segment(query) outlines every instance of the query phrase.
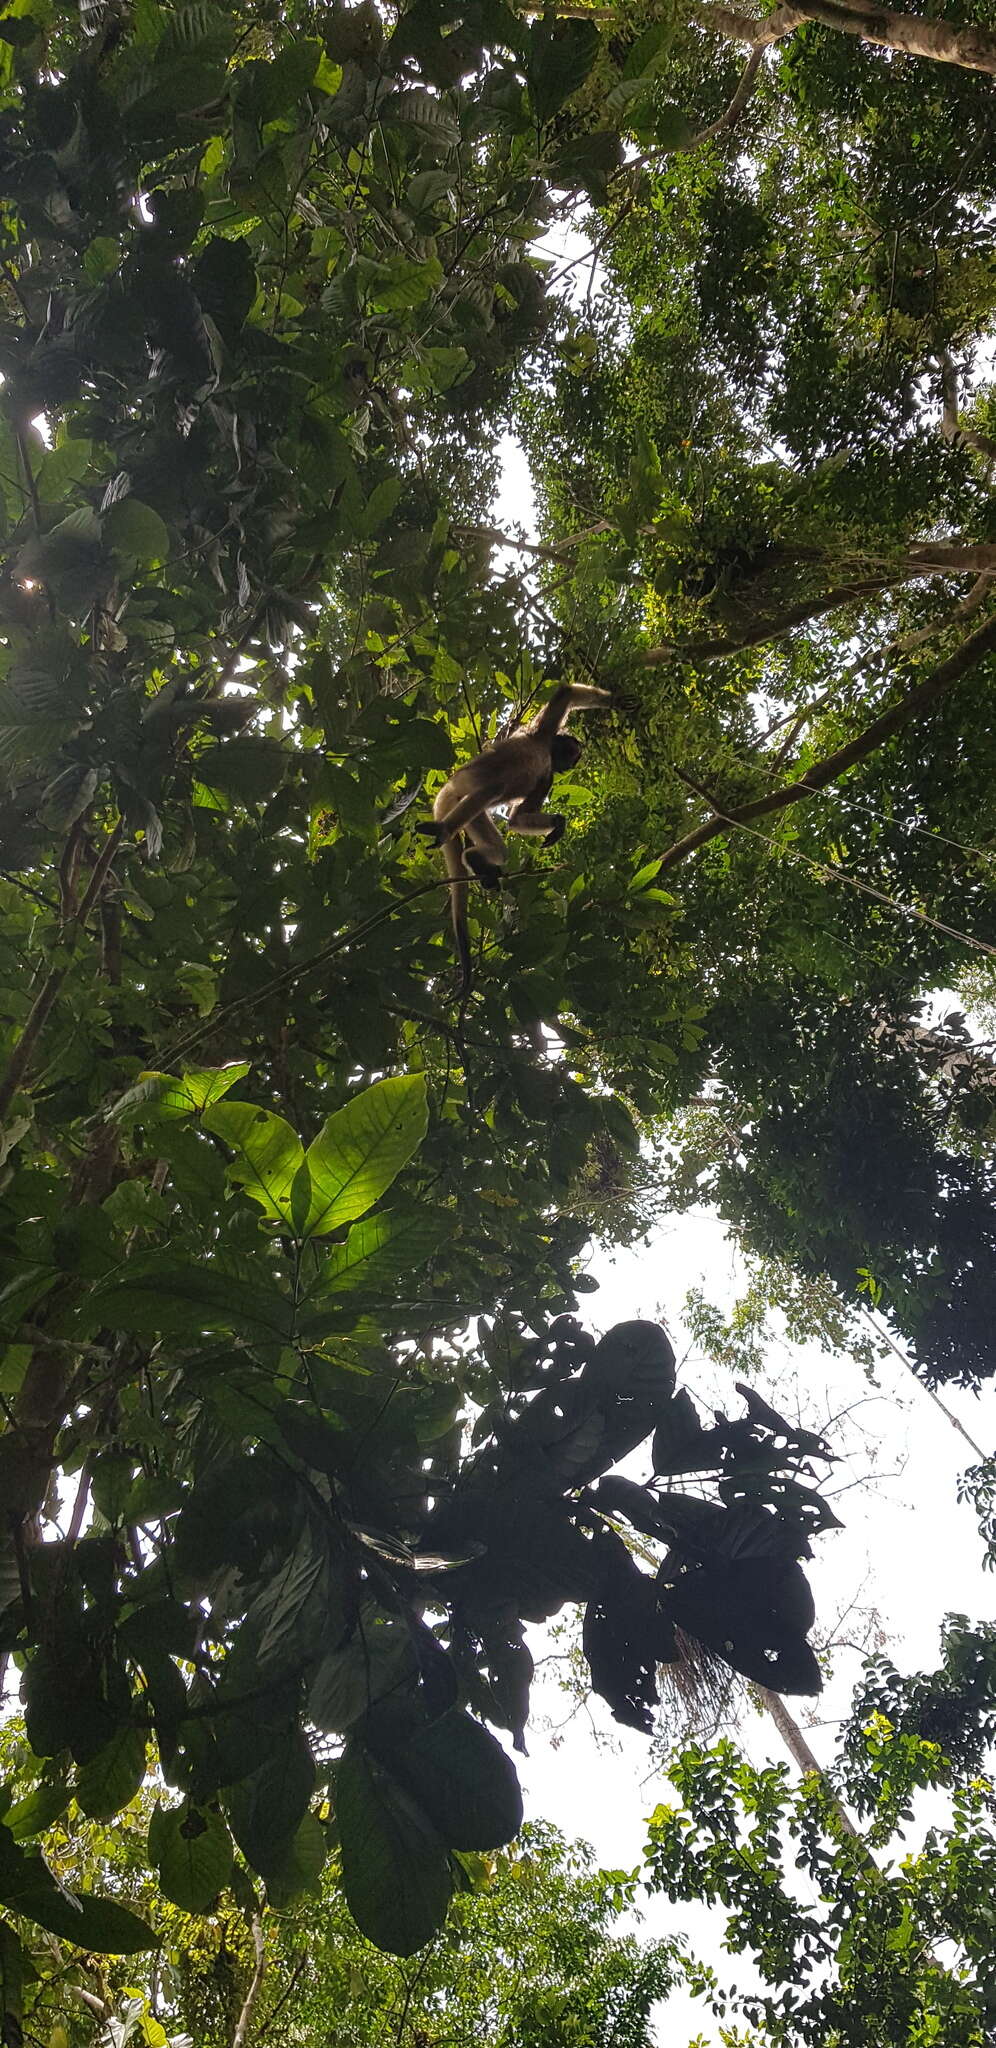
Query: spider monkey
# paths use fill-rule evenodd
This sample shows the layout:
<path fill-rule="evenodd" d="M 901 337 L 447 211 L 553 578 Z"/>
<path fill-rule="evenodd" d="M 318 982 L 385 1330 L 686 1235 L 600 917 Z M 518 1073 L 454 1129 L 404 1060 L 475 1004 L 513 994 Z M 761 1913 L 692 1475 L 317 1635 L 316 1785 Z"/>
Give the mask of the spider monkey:
<path fill-rule="evenodd" d="M 535 718 L 455 771 L 439 792 L 434 802 L 434 822 L 416 826 L 442 849 L 450 884 L 453 931 L 462 977 L 462 994 L 469 992 L 472 976 L 467 920 L 468 876 L 490 889 L 498 889 L 507 846 L 490 814 L 497 805 L 509 805 L 506 830 L 541 838 L 546 846 L 556 843 L 565 831 L 566 816 L 542 809 L 555 775 L 573 768 L 583 752 L 579 740 L 563 731 L 571 711 L 609 705 L 611 693 L 590 685 L 561 684 Z"/>

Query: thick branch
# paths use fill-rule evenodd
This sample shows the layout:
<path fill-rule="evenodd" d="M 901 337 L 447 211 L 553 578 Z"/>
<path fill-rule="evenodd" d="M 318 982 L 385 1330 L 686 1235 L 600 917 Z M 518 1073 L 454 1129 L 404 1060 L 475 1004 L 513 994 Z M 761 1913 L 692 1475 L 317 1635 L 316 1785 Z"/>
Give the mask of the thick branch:
<path fill-rule="evenodd" d="M 659 873 L 666 872 L 710 840 L 727 832 L 730 828 L 787 807 L 832 784 L 856 764 L 927 711 L 982 658 L 996 648 L 996 618 L 992 618 L 961 644 L 960 648 L 912 690 L 843 747 L 813 765 L 798 781 L 708 820 L 691 831 L 664 853 Z"/>
<path fill-rule="evenodd" d="M 908 550 L 902 573 L 906 575 L 920 573 L 990 575 L 996 572 L 996 545 L 986 544 L 927 542 L 911 546 Z"/>
<path fill-rule="evenodd" d="M 920 17 L 886 7 L 852 5 L 849 0 L 806 0 L 802 6 L 780 6 L 763 21 L 724 5 L 710 5 L 707 0 L 695 9 L 700 24 L 728 38 L 760 49 L 790 33 L 809 19 L 841 32 L 905 54 L 996 75 L 996 33 L 977 24 L 954 26 L 945 21 Z"/>

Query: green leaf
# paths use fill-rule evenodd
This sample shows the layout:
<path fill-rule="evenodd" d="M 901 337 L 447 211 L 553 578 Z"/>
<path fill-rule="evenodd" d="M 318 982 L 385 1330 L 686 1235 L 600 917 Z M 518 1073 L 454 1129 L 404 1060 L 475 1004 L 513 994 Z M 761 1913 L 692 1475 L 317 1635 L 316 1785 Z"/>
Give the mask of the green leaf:
<path fill-rule="evenodd" d="M 230 1879 L 233 1860 L 233 1843 L 223 1817 L 215 1811 L 200 1811 L 186 1803 L 172 1808 L 157 1806 L 150 1823 L 148 1837 L 149 1856 L 158 1873 L 161 1888 L 167 1899 L 187 1912 L 202 1913 L 209 1910 Z"/>
<path fill-rule="evenodd" d="M 370 1601 L 362 1607 L 350 1638 L 324 1655 L 313 1680 L 308 1699 L 308 1715 L 320 1729 L 343 1733 L 379 1701 L 393 1695 L 404 1677 L 415 1674 L 415 1657 L 409 1630 L 399 1619 L 384 1614 Z"/>
<path fill-rule="evenodd" d="M 0 19 L 0 38 L 16 47 L 25 45 L 31 42 L 42 33 L 39 22 L 30 15 L 17 16 L 7 15 Z"/>
<path fill-rule="evenodd" d="M 418 1149 L 427 1131 L 428 1117 L 424 1076 L 416 1074 L 389 1078 L 374 1084 L 329 1118 L 305 1154 L 311 1183 L 311 1202 L 303 1234 L 310 1236 L 323 1235 L 364 1214 L 384 1193 Z"/>
<path fill-rule="evenodd" d="M 589 132 L 570 139 L 559 147 L 553 157 L 550 167 L 551 182 L 566 190 L 580 185 L 598 205 L 606 202 L 609 177 L 622 163 L 622 150 L 618 135 L 613 131 L 602 130 Z"/>
<path fill-rule="evenodd" d="M 305 1157 L 299 1136 L 286 1121 L 270 1111 L 242 1102 L 227 1102 L 208 1109 L 202 1119 L 205 1128 L 223 1139 L 236 1153 L 228 1168 L 228 1177 L 235 1185 L 243 1187 L 271 1218 L 287 1226 L 291 1217 L 291 1188 Z"/>
<path fill-rule="evenodd" d="M 451 1217 L 415 1208 L 396 1212 L 381 1212 L 352 1224 L 345 1243 L 332 1248 L 322 1271 L 320 1282 L 308 1300 L 314 1307 L 329 1294 L 356 1289 L 389 1289 L 395 1278 L 418 1271 L 441 1245 L 452 1228 Z"/>
<path fill-rule="evenodd" d="M 358 1743 L 349 1742 L 345 1749 L 336 1775 L 336 1817 L 340 1837 L 343 1887 L 349 1908 L 362 1932 L 378 1947 L 400 1956 L 412 1955 L 430 1939 L 443 1924 L 453 1890 L 447 1850 L 420 1809 L 397 1784 L 388 1778 Z"/>
<path fill-rule="evenodd" d="M 694 127 L 680 106 L 671 103 L 655 107 L 653 120 L 654 140 L 663 148 L 670 151 L 680 151 L 690 142 L 695 132 Z"/>
<path fill-rule="evenodd" d="M 245 1625 L 253 1636 L 255 1664 L 262 1675 L 287 1669 L 310 1643 L 328 1604 L 328 1562 L 326 1552 L 307 1525 L 298 1543 L 277 1568 L 271 1570 L 263 1589 L 250 1606 Z"/>
<path fill-rule="evenodd" d="M 388 265 L 371 266 L 370 276 L 364 277 L 363 262 L 359 265 L 361 284 L 372 309 L 381 312 L 404 311 L 423 304 L 442 284 L 444 277 L 443 267 L 438 258 L 432 257 L 420 262 L 414 262 L 399 258 Z"/>
<path fill-rule="evenodd" d="M 461 138 L 459 124 L 449 106 L 435 95 L 419 86 L 410 89 L 395 91 L 386 98 L 380 116 L 384 125 L 416 128 L 441 151 L 458 147 Z"/>
<path fill-rule="evenodd" d="M 404 487 L 403 479 L 399 476 L 383 478 L 375 487 L 366 503 L 363 520 L 364 533 L 368 537 L 372 536 L 391 514 L 398 502 Z"/>
<path fill-rule="evenodd" d="M 324 55 L 322 44 L 314 39 L 288 40 L 273 59 L 253 61 L 243 65 L 237 75 L 237 93 L 239 112 L 261 123 L 268 123 L 293 110 L 313 83 Z"/>
<path fill-rule="evenodd" d="M 68 1780 L 61 1776 L 53 1780 L 43 1780 L 26 1795 L 11 1806 L 3 1817 L 3 1823 L 18 1843 L 44 1831 L 65 1812 L 72 1795 Z"/>
<path fill-rule="evenodd" d="M 95 1505 L 108 1523 L 115 1525 L 119 1522 L 123 1506 L 132 1488 L 136 1462 L 133 1454 L 110 1451 L 100 1452 L 93 1462 L 92 1473 L 92 1488 Z"/>
<path fill-rule="evenodd" d="M 397 1750 L 385 1750 L 380 1759 L 414 1797 L 448 1848 L 485 1851 L 500 1847 L 516 1835 L 522 1823 L 522 1796 L 514 1765 L 492 1733 L 461 1708 L 453 1708 L 421 1729 Z"/>
<path fill-rule="evenodd" d="M 211 789 L 217 789 L 246 803 L 259 803 L 278 789 L 288 770 L 291 758 L 288 751 L 279 741 L 258 735 L 243 735 L 207 748 L 195 757 L 197 778 Z"/>
<path fill-rule="evenodd" d="M 300 1729 L 293 1729 L 256 1773 L 232 1787 L 227 1800 L 229 1817 L 236 1842 L 251 1866 L 266 1879 L 285 1864 L 295 1835 L 306 1816 L 316 1780 L 315 1766 L 306 1737 Z"/>
<path fill-rule="evenodd" d="M 146 1735 L 141 1728 L 123 1728 L 117 1732 L 108 1744 L 80 1768 L 76 1789 L 76 1797 L 81 1810 L 91 1818 L 108 1819 L 129 1804 L 144 1784 L 146 1769 Z"/>
<path fill-rule="evenodd" d="M 169 554 L 170 540 L 168 528 L 159 513 L 152 507 L 129 495 L 116 501 L 103 516 L 103 532 L 105 540 L 115 553 L 127 561 L 145 564 L 164 562 Z"/>
<path fill-rule="evenodd" d="M 253 1286 L 205 1266 L 169 1267 L 159 1263 L 147 1272 L 133 1273 L 126 1282 L 94 1290 L 89 1303 L 92 1313 L 114 1326 L 139 1334 L 169 1333 L 188 1338 L 211 1329 L 243 1331 L 272 1338 L 290 1339 L 294 1325 L 294 1303 L 275 1289 Z"/>
<path fill-rule="evenodd" d="M 60 1892 L 49 1894 L 40 1890 L 22 1892 L 14 1909 L 56 1935 L 82 1949 L 106 1954 L 129 1955 L 156 1947 L 160 1938 L 144 1921 L 112 1900 L 89 1893 L 65 1895 Z"/>
<path fill-rule="evenodd" d="M 20 1849 L 4 1826 L 0 1825 L 0 1904 L 80 1948 L 108 1954 L 133 1954 L 156 1946 L 158 1937 L 140 1918 L 111 1900 L 88 1893 L 74 1893 L 58 1885 L 39 1853 Z"/>
<path fill-rule="evenodd" d="M 257 274 L 248 242 L 240 237 L 228 238 L 214 235 L 198 253 L 193 266 L 193 284 L 202 309 L 215 323 L 227 343 L 233 346 L 252 308 L 258 289 Z"/>
<path fill-rule="evenodd" d="M 546 20 L 534 23 L 530 34 L 527 67 L 528 88 L 537 123 L 544 127 L 584 82 L 594 65 L 600 46 L 599 31 L 594 24 L 577 19 L 550 22 Z"/>
<path fill-rule="evenodd" d="M 114 1114 L 116 1118 L 139 1109 L 154 1108 L 156 1115 L 162 1117 L 186 1117 L 202 1110 L 219 1100 L 250 1071 L 250 1062 L 234 1062 L 224 1067 L 187 1071 L 178 1079 L 171 1075 L 150 1070 L 140 1075 L 138 1083 L 114 1104 Z"/>
<path fill-rule="evenodd" d="M 321 1896 L 320 1877 L 329 1854 L 329 1844 L 325 1830 L 316 1815 L 308 1813 L 303 1818 L 286 1850 L 266 1873 L 267 1900 L 278 1910 L 285 1908 L 303 1893 Z"/>

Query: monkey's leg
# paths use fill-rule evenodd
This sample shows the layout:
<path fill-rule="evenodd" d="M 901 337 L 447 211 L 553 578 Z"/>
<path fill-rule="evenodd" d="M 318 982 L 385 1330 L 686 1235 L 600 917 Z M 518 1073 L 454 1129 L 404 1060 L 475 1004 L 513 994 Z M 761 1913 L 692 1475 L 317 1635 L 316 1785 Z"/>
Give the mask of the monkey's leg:
<path fill-rule="evenodd" d="M 501 871 L 506 859 L 506 848 L 504 839 L 487 812 L 483 811 L 466 823 L 465 836 L 471 843 L 465 850 L 463 858 L 465 869 L 486 887 L 499 888 L 501 879 Z"/>
<path fill-rule="evenodd" d="M 511 811 L 506 822 L 508 830 L 516 833 L 543 838 L 545 844 L 552 845 L 562 837 L 566 827 L 566 815 L 540 811 L 527 811 L 516 808 Z"/>

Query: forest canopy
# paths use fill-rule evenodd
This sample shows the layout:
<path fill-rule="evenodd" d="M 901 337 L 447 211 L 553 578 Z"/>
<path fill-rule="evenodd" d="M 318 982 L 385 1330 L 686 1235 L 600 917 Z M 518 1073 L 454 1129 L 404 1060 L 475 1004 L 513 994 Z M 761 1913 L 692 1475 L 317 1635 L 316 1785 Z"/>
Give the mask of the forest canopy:
<path fill-rule="evenodd" d="M 43 1853 L 50 1829 L 139 1811 L 157 1900 L 196 1915 L 231 1897 L 251 1926 L 336 1877 L 365 1937 L 401 1957 L 420 1951 L 519 1829 L 523 1804 L 503 1736 L 522 1746 L 533 1666 L 529 1630 L 581 1606 L 589 1681 L 626 1726 L 651 1727 L 664 1672 L 689 1693 L 737 1674 L 788 1694 L 820 1689 L 804 1560 L 834 1518 L 819 1489 L 834 1447 L 745 1385 L 738 1415 L 703 1415 L 657 1322 L 599 1323 L 587 1249 L 640 1242 L 661 1212 L 711 1202 L 778 1300 L 833 1334 L 871 1308 L 926 1384 L 978 1387 L 996 1374 L 996 1065 L 984 1022 L 995 956 L 996 406 L 996 32 L 982 0 L 919 13 L 820 0 L 752 16 L 720 5 L 335 4 L 14 0 L 0 20 L 0 1656 L 31 1754 L 0 1793 L 3 2036 L 18 2048 L 38 1932 L 94 1953 L 142 1955 L 157 1942 L 146 1899 L 61 1882 Z M 417 830 L 451 769 L 507 735 L 566 681 L 611 692 L 609 710 L 575 719 L 585 758 L 554 792 L 562 837 L 514 843 L 502 890 L 470 889 L 473 989 L 457 995 L 440 858 Z M 538 523 L 497 515 L 495 480 L 508 435 L 529 455 Z M 656 1879 L 679 1896 L 690 1868 L 660 1822 Z"/>

